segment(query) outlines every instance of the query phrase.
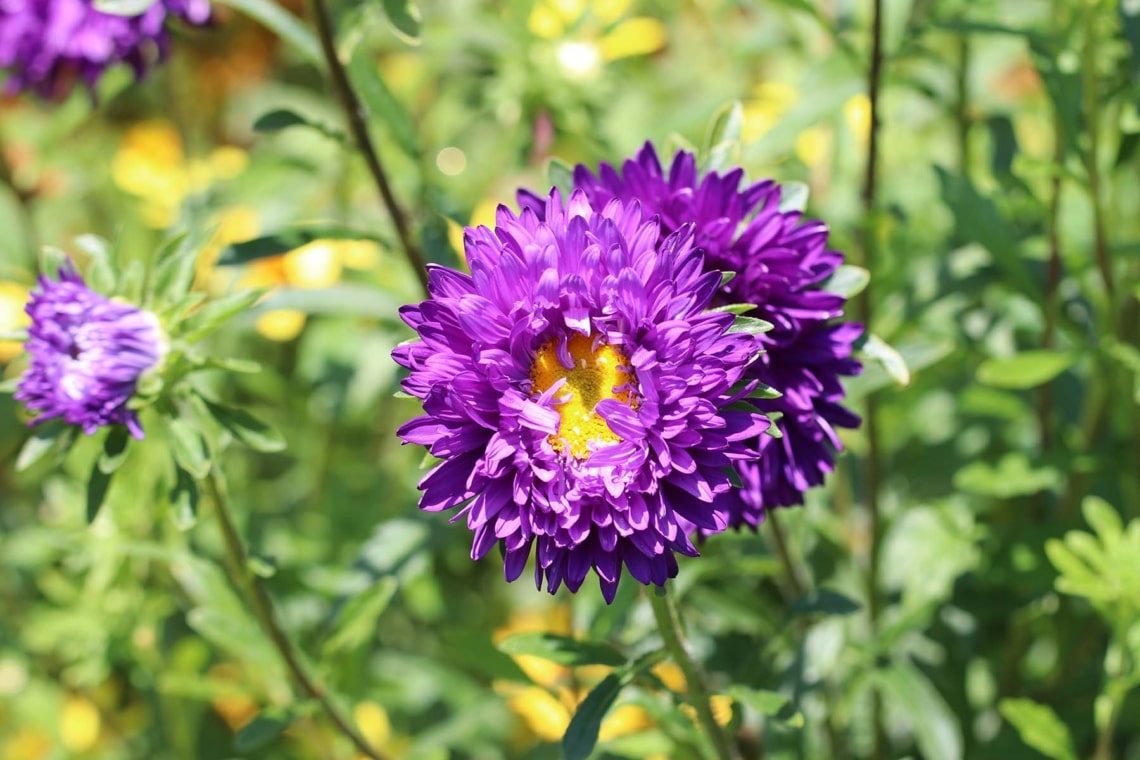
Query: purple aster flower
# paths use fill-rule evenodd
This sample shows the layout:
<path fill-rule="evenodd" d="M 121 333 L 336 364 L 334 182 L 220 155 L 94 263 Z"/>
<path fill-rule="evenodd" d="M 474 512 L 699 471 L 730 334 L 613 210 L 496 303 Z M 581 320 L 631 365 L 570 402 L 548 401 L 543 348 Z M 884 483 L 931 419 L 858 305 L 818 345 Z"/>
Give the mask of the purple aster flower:
<path fill-rule="evenodd" d="M 88 288 L 81 277 L 69 265 L 60 271 L 58 281 L 41 276 L 26 308 L 31 321 L 26 349 L 32 360 L 19 383 L 15 398 L 39 414 L 30 424 L 34 425 L 52 418 L 62 418 L 67 424 L 81 426 L 85 433 L 92 434 L 102 425 L 125 424 L 136 439 L 144 436 L 135 413 L 126 404 L 134 394 L 140 375 L 159 364 L 166 352 L 166 342 L 155 315 L 132 306 L 114 302 Z"/>
<path fill-rule="evenodd" d="M 828 228 L 820 221 L 802 221 L 800 212 L 779 210 L 781 188 L 772 179 L 742 186 L 743 170 L 699 174 L 693 154 L 679 151 L 666 174 L 651 143 L 647 143 L 634 159 L 627 160 L 620 171 L 603 162 L 597 175 L 582 165 L 574 170 L 574 184 L 596 205 L 615 199 L 640 202 L 646 213 L 659 215 L 662 240 L 686 225 L 694 225 L 695 245 L 704 251 L 705 270 L 731 271 L 737 274 L 716 293 L 715 304 L 755 304 L 749 315 L 772 323 L 775 327 L 760 338 L 766 352 L 748 374 L 785 394 L 779 399 L 753 401 L 764 412 L 784 415 L 775 423 L 784 437 L 761 436 L 756 444 L 761 456 L 735 465 L 743 482 L 742 510 L 732 515 L 732 526 L 758 526 L 767 508 L 802 504 L 804 491 L 820 483 L 833 468 L 835 453 L 842 448 L 835 428 L 858 426 L 860 419 L 840 403 L 845 394 L 839 378 L 860 373 L 862 365 L 851 357 L 852 345 L 863 332 L 859 324 L 833 321 L 842 316 L 845 298 L 821 288 L 842 262 L 843 254 L 827 248 Z M 538 208 L 540 200 L 523 190 L 519 199 L 524 207 Z"/>
<path fill-rule="evenodd" d="M 433 266 L 429 278 L 430 299 L 400 312 L 420 338 L 395 350 L 394 360 L 411 371 L 402 388 L 423 401 L 424 413 L 398 430 L 404 442 L 422 444 L 443 461 L 420 482 L 422 510 L 456 509 L 473 532 L 472 558 L 479 559 L 499 543 L 508 581 L 520 576 L 534 546 L 536 584 L 554 592 L 563 584 L 576 592 L 592 567 L 607 601 L 612 600 L 624 567 L 640 583 L 662 585 L 677 572 L 676 554 L 697 555 L 690 537 L 696 530 L 722 532 L 739 506 L 729 478 L 733 462 L 756 458 L 756 441 L 769 422 L 753 408 L 735 406 L 746 371 L 759 349 L 756 336 L 732 330 L 733 314 L 708 311 L 721 277 L 706 270 L 689 225 L 662 239 L 655 219 L 644 217 L 639 203 L 591 204 L 584 193 L 574 192 L 566 205 L 555 190 L 537 213 L 530 208 L 517 215 L 500 205 L 495 228 L 467 229 L 464 244 L 471 275 Z"/>
<path fill-rule="evenodd" d="M 92 89 L 106 69 L 120 62 L 130 65 L 140 78 L 149 65 L 165 56 L 169 42 L 166 21 L 172 16 L 194 24 L 204 23 L 210 16 L 210 0 L 157 0 L 138 16 L 122 16 L 95 10 L 94 0 L 0 0 L 0 69 L 11 70 L 4 89 L 10 94 L 28 89 L 50 100 L 66 97 L 78 77 Z"/>

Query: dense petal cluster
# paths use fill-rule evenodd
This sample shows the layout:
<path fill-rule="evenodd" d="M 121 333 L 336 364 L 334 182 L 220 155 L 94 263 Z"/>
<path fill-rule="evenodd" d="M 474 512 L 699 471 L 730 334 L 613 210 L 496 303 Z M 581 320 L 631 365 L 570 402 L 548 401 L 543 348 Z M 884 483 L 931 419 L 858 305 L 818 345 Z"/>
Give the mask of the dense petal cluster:
<path fill-rule="evenodd" d="M 736 466 L 744 485 L 741 498 L 745 508 L 731 518 L 734 526 L 757 526 L 767 508 L 800 504 L 807 489 L 820 484 L 833 468 L 835 453 L 842 447 L 835 428 L 857 426 L 860 418 L 841 404 L 845 394 L 839 378 L 859 373 L 861 366 L 851 355 L 853 343 L 862 335 L 862 325 L 835 320 L 842 316 L 846 298 L 821 288 L 844 259 L 841 253 L 827 248 L 828 229 L 821 221 L 802 221 L 800 211 L 780 211 L 781 187 L 770 179 L 742 186 L 743 170 L 699 174 L 693 154 L 679 151 L 665 173 L 652 144 L 647 143 L 635 158 L 627 160 L 620 170 L 603 163 L 596 175 L 583 165 L 574 170 L 574 184 L 597 205 L 616 199 L 640 202 L 646 213 L 660 216 L 662 239 L 686 225 L 694 225 L 695 245 L 704 251 L 706 269 L 736 272 L 717 294 L 716 303 L 756 304 L 750 315 L 771 322 L 775 327 L 761 338 L 766 352 L 749 373 L 784 394 L 781 398 L 754 402 L 765 412 L 783 414 L 776 424 L 783 437 L 762 436 L 757 444 L 761 456 Z M 538 199 L 524 191 L 519 197 L 523 206 L 537 207 Z"/>
<path fill-rule="evenodd" d="M 89 435 L 104 425 L 124 424 L 136 438 L 144 437 L 136 415 L 126 404 L 134 394 L 140 375 L 160 363 L 166 351 L 166 341 L 154 315 L 130 305 L 114 302 L 88 288 L 80 276 L 70 267 L 61 270 L 58 280 L 41 277 L 26 309 L 31 321 L 26 349 L 32 359 L 19 384 L 15 397 L 38 415 L 31 424 L 58 417 L 68 424 L 80 426 Z"/>
<path fill-rule="evenodd" d="M 140 78 L 149 65 L 165 56 L 169 41 L 166 22 L 172 16 L 194 24 L 206 23 L 210 14 L 210 0 L 157 0 L 138 16 L 124 16 L 97 11 L 92 0 L 0 0 L 0 69 L 10 70 L 4 89 L 10 94 L 21 91 L 33 91 L 45 98 L 58 99 L 66 96 L 78 78 L 92 88 L 106 69 L 119 63 L 127 63 Z"/>
<path fill-rule="evenodd" d="M 419 337 L 394 351 L 395 361 L 411 370 L 403 390 L 423 400 L 424 412 L 398 431 L 404 442 L 422 444 L 443 461 L 421 481 L 421 507 L 429 512 L 456 508 L 474 534 L 472 555 L 476 560 L 500 543 L 508 581 L 519 577 L 534 547 L 536 584 L 554 592 L 562 583 L 577 591 L 592 567 L 607 600 L 612 600 L 624 568 L 641 583 L 662 585 L 677 572 L 675 554 L 696 555 L 692 533 L 723 531 L 738 507 L 729 476 L 733 463 L 757 457 L 756 441 L 769 422 L 754 409 L 734 403 L 759 346 L 756 336 L 732 330 L 733 314 L 708 311 L 721 277 L 707 270 L 689 225 L 661 238 L 657 220 L 644 216 L 638 203 L 591 204 L 584 193 L 574 193 L 566 203 L 555 190 L 536 211 L 499 209 L 495 228 L 467 229 L 464 244 L 471 275 L 433 266 L 430 275 L 430 299 L 400 312 Z"/>

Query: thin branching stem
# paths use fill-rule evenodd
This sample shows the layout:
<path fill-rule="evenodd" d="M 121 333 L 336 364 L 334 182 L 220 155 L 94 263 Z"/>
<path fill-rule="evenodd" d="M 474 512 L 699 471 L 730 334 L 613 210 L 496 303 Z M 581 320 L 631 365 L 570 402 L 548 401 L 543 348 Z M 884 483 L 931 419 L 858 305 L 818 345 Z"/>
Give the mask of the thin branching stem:
<path fill-rule="evenodd" d="M 411 234 L 407 214 L 395 197 L 389 180 L 369 131 L 364 107 L 350 81 L 345 67 L 336 50 L 335 35 L 329 10 L 324 0 L 312 0 L 311 5 L 322 49 L 328 68 L 333 87 L 345 111 L 349 128 L 381 196 L 383 203 L 391 218 L 403 251 L 426 295 L 428 291 L 426 260 Z"/>
<path fill-rule="evenodd" d="M 651 589 L 646 593 L 653 611 L 666 650 L 675 663 L 681 668 L 686 680 L 689 701 L 695 710 L 701 727 L 712 743 L 718 760 L 739 760 L 739 755 L 734 745 L 715 719 L 704 675 L 685 647 L 683 629 L 679 614 L 671 595 Z"/>
<path fill-rule="evenodd" d="M 226 548 L 226 554 L 235 582 L 247 596 L 255 617 L 277 651 L 296 685 L 308 697 L 316 701 L 330 720 L 343 735 L 348 738 L 360 753 L 373 760 L 387 760 L 387 756 L 372 746 L 342 713 L 310 673 L 279 623 L 272 599 L 259 576 L 250 569 L 248 555 L 231 512 L 225 486 L 215 467 L 206 479 L 205 483 L 216 512 Z"/>

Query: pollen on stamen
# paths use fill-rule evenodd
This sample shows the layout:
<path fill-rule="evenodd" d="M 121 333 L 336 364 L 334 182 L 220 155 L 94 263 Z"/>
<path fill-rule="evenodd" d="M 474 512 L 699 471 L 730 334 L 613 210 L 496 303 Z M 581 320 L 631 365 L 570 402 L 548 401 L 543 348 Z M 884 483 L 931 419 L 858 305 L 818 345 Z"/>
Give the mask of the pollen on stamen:
<path fill-rule="evenodd" d="M 536 394 L 544 392 L 561 380 L 565 380 L 554 407 L 561 417 L 559 432 L 547 438 L 556 451 L 581 459 L 587 458 L 592 450 L 622 442 L 622 438 L 612 431 L 607 423 L 594 409 L 602 399 L 611 398 L 637 409 L 637 401 L 632 392 L 635 380 L 627 357 L 618 349 L 605 343 L 595 343 L 594 338 L 575 333 L 566 342 L 566 350 L 575 365 L 569 369 L 558 359 L 559 339 L 551 340 L 538 349 L 530 372 Z"/>

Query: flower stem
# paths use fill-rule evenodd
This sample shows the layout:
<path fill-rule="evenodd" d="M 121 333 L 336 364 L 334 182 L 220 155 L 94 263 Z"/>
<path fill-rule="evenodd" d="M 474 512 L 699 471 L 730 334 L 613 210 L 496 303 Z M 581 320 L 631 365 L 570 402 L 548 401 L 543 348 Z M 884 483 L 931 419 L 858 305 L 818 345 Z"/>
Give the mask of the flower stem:
<path fill-rule="evenodd" d="M 883 62 L 883 0 L 872 0 L 871 58 L 868 66 L 867 83 L 870 116 L 865 175 L 861 196 L 863 207 L 862 249 L 864 266 L 872 273 L 876 271 L 878 239 L 877 202 L 877 180 L 880 116 L 880 96 Z M 867 442 L 865 461 L 865 497 L 870 533 L 867 578 L 868 612 L 873 635 L 877 634 L 880 606 L 878 589 L 882 530 L 879 499 L 881 480 L 881 456 L 878 431 L 877 401 L 874 394 L 869 394 L 865 401 L 864 429 Z M 883 723 L 883 708 L 881 695 L 875 690 L 872 697 L 871 709 L 874 741 L 871 758 L 879 760 L 887 755 L 887 741 Z M 867 287 L 860 296 L 859 309 L 866 330 L 873 330 L 873 304 L 871 287 Z"/>
<path fill-rule="evenodd" d="M 255 617 L 279 654 L 290 675 L 304 694 L 317 702 L 338 730 L 350 740 L 359 752 L 373 760 L 387 760 L 386 756 L 370 744 L 332 702 L 325 691 L 309 672 L 278 621 L 273 602 L 261 579 L 249 568 L 248 555 L 231 513 L 225 486 L 216 468 L 211 470 L 205 482 L 214 505 L 223 535 L 227 557 L 237 585 L 246 593 Z"/>
<path fill-rule="evenodd" d="M 713 715 L 710 697 L 703 674 L 686 649 L 683 640 L 682 623 L 672 597 L 663 590 L 648 589 L 646 594 L 652 607 L 665 648 L 684 674 L 686 681 L 689 701 L 695 709 L 701 726 L 711 741 L 719 760 L 738 760 L 738 754 Z"/>
<path fill-rule="evenodd" d="M 1087 4 L 1083 10 L 1085 35 L 1082 65 L 1085 119 L 1088 137 L 1087 172 L 1092 205 L 1092 217 L 1096 263 L 1102 278 L 1108 305 L 1107 312 L 1113 324 L 1116 318 L 1115 309 L 1116 298 L 1114 276 L 1105 227 L 1104 212 L 1105 200 L 1103 194 L 1102 179 L 1099 164 L 1099 113 L 1104 106 L 1100 99 L 1097 64 L 1097 14 L 1099 10 L 1097 4 Z"/>
<path fill-rule="evenodd" d="M 336 51 L 335 36 L 330 15 L 325 0 L 312 0 L 311 4 L 322 49 L 328 68 L 333 87 L 345 111 L 350 130 L 380 193 L 384 205 L 390 215 L 402 248 L 425 294 L 429 291 L 426 262 L 421 251 L 412 238 L 405 211 L 395 198 L 392 188 L 369 132 L 364 108 L 348 77 L 346 70 Z"/>

